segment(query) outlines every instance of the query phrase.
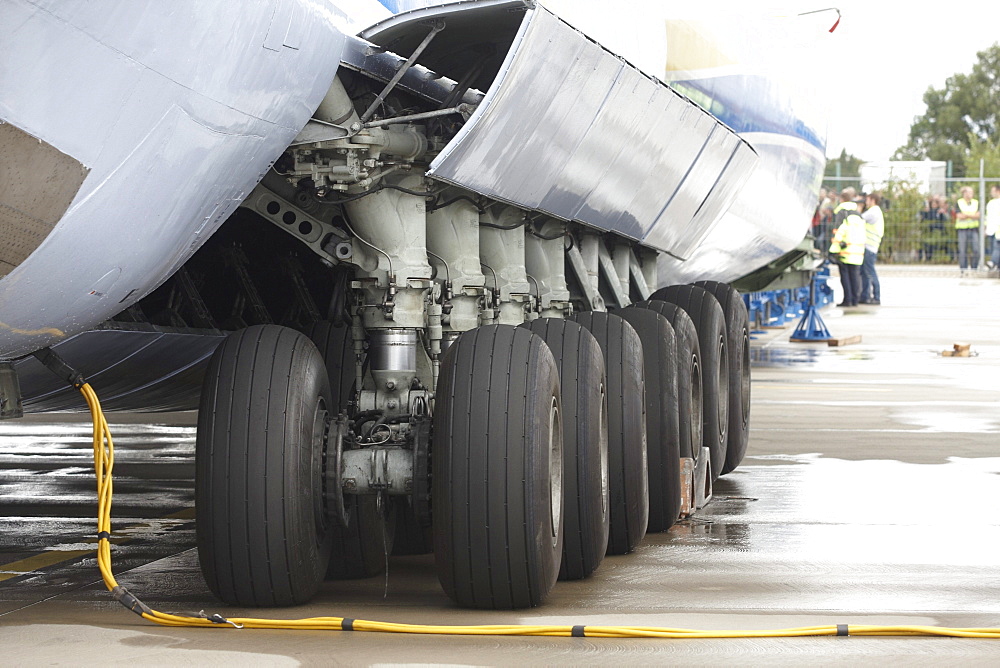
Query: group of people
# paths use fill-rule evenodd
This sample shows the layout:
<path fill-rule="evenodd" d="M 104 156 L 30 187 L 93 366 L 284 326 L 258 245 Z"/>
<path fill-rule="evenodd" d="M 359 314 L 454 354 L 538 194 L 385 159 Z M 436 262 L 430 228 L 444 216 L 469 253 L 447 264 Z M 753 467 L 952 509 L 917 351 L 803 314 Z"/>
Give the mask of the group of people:
<path fill-rule="evenodd" d="M 813 222 L 817 250 L 824 251 L 839 265 L 845 300 L 839 306 L 854 306 L 860 304 L 880 304 L 881 294 L 875 263 L 885 229 L 881 194 L 876 192 L 859 195 L 853 187 L 840 191 L 822 189 Z M 985 269 L 1000 269 L 1000 184 L 990 186 L 990 198 L 983 211 L 970 186 L 961 187 L 959 198 L 952 204 L 945 196 L 933 196 L 926 201 L 920 218 L 942 234 L 953 225 L 957 239 L 957 258 L 962 276 L 979 269 L 981 224 L 986 224 L 981 234 L 985 240 Z M 931 259 L 933 250 L 925 248 L 921 253 L 927 253 L 925 260 Z"/>
<path fill-rule="evenodd" d="M 851 307 L 861 304 L 881 305 L 880 285 L 875 266 L 879 247 L 884 233 L 884 217 L 881 206 L 882 200 L 880 192 L 873 192 L 859 196 L 853 186 L 842 190 L 839 195 L 839 203 L 832 208 L 832 225 L 829 254 L 838 263 L 844 295 L 843 300 L 838 306 Z"/>
<path fill-rule="evenodd" d="M 978 269 L 980 251 L 979 247 L 981 216 L 978 200 L 973 197 L 973 188 L 966 186 L 961 189 L 961 196 L 957 201 L 955 210 L 952 212 L 958 237 L 958 258 L 960 270 L 964 277 L 968 269 L 974 271 Z M 984 231 L 986 268 L 993 269 L 1000 265 L 1000 198 L 1000 185 L 993 184 L 990 189 L 990 199 L 985 206 L 985 227 Z"/>

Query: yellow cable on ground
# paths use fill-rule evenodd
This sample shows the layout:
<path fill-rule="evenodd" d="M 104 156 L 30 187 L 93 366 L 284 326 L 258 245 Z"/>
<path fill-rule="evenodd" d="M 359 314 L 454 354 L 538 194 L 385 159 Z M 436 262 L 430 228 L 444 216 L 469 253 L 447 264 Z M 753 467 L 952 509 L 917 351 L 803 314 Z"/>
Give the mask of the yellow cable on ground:
<path fill-rule="evenodd" d="M 98 563 L 105 585 L 121 603 L 147 620 L 166 626 L 218 628 L 241 628 L 354 631 L 415 634 L 621 638 L 718 639 L 826 636 L 939 636 L 1000 639 L 1000 628 L 949 628 L 926 626 L 831 625 L 771 630 L 748 630 L 712 631 L 639 626 L 487 625 L 453 626 L 400 624 L 336 617 L 319 617 L 296 619 L 225 618 L 220 615 L 194 617 L 159 612 L 146 606 L 117 582 L 113 574 L 110 549 L 112 492 L 113 440 L 97 396 L 87 382 L 76 385 L 85 398 L 90 409 L 94 427 L 93 444 L 98 496 Z"/>

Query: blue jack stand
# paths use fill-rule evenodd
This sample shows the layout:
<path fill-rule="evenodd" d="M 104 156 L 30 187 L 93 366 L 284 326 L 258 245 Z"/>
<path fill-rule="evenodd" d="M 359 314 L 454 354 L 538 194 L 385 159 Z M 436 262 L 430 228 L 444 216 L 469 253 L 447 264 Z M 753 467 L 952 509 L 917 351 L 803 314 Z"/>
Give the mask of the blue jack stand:
<path fill-rule="evenodd" d="M 833 339 L 817 309 L 816 302 L 816 280 L 810 280 L 810 288 L 809 303 L 802 318 L 790 338 L 790 342 L 828 342 Z"/>
<path fill-rule="evenodd" d="M 806 309 L 805 314 L 790 337 L 790 341 L 795 342 L 826 342 L 833 338 L 814 304 L 810 304 Z"/>

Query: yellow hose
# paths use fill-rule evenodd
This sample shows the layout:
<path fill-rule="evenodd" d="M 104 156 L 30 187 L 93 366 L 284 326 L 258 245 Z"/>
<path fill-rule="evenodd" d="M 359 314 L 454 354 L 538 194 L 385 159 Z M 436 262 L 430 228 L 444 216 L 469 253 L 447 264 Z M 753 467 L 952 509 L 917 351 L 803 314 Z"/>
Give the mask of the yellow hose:
<path fill-rule="evenodd" d="M 217 615 L 195 617 L 169 614 L 150 609 L 119 585 L 113 574 L 110 548 L 112 491 L 113 441 L 97 395 L 85 382 L 80 389 L 90 409 L 94 428 L 93 443 L 98 496 L 98 564 L 105 585 L 122 603 L 147 620 L 166 626 L 220 628 L 294 629 L 449 635 L 586 637 L 603 638 L 715 638 L 763 638 L 848 635 L 859 636 L 938 636 L 1000 639 L 1000 628 L 950 628 L 927 626 L 832 625 L 768 630 L 748 630 L 714 631 L 653 627 L 545 625 L 481 625 L 459 626 L 402 624 L 333 617 L 319 617 L 296 619 L 227 618 Z"/>

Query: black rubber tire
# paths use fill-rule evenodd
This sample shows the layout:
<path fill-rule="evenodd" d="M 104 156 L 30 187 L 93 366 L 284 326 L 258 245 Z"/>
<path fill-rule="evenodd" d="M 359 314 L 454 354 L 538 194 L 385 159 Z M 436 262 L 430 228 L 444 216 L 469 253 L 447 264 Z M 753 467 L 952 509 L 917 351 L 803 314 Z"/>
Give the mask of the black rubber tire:
<path fill-rule="evenodd" d="M 556 582 L 562 550 L 562 433 L 559 383 L 556 362 L 543 340 L 526 329 L 507 325 L 489 325 L 462 333 L 443 356 L 436 396 L 432 450 L 433 529 L 436 567 L 443 589 L 461 606 L 494 609 L 522 608 L 540 605 Z"/>
<path fill-rule="evenodd" d="M 277 325 L 257 325 L 233 333 L 215 350 L 206 373 L 200 403 L 196 444 L 196 533 L 202 572 L 211 591 L 228 604 L 255 607 L 285 606 L 305 603 L 317 592 L 326 570 L 331 544 L 330 524 L 323 513 L 322 441 L 332 400 L 322 358 L 308 336 Z"/>
<path fill-rule="evenodd" d="M 336 523 L 331 524 L 331 551 L 326 577 L 330 579 L 354 579 L 372 577 L 384 572 L 388 553 L 392 551 L 394 531 L 395 509 L 388 500 L 381 500 L 376 496 L 345 495 L 345 505 L 348 515 L 348 524 L 346 528 Z M 323 357 L 331 387 L 334 413 L 346 410 L 353 397 L 356 380 L 355 359 L 351 327 L 339 327 L 328 321 L 321 321 L 313 324 L 308 333 Z"/>
<path fill-rule="evenodd" d="M 744 458 L 748 446 L 749 436 L 749 420 L 751 397 L 751 372 L 748 313 L 745 302 L 739 292 L 729 284 L 713 281 L 698 281 L 693 284 L 708 290 L 714 295 L 722 307 L 725 316 L 729 351 L 729 428 L 726 461 L 721 472 L 722 476 L 737 468 Z"/>
<path fill-rule="evenodd" d="M 634 328 L 642 342 L 644 363 L 649 511 L 647 532 L 667 531 L 677 520 L 681 509 L 682 486 L 680 470 L 678 392 L 676 360 L 677 350 L 673 328 L 665 317 L 649 309 L 630 307 L 614 311 Z"/>
<path fill-rule="evenodd" d="M 541 318 L 521 325 L 542 338 L 550 349 L 557 363 L 560 381 L 563 417 L 563 548 L 559 580 L 575 580 L 587 577 L 600 565 L 607 551 L 609 526 L 608 501 L 608 433 L 606 386 L 603 355 L 600 346 L 592 334 L 577 323 L 556 318 Z"/>
<path fill-rule="evenodd" d="M 346 410 L 349 402 L 353 399 L 354 387 L 356 380 L 355 364 L 356 360 L 354 350 L 351 328 L 346 326 L 337 326 L 329 321 L 320 321 L 315 323 L 305 332 L 314 343 L 324 359 L 335 405 L 332 411 L 337 412 Z"/>
<path fill-rule="evenodd" d="M 629 553 L 640 543 L 647 530 L 649 505 L 643 350 L 639 336 L 632 327 L 619 316 L 601 312 L 583 312 L 575 315 L 571 318 L 590 331 L 598 341 L 605 359 L 608 405 L 609 519 L 609 536 L 607 554 L 616 555 Z"/>
<path fill-rule="evenodd" d="M 697 329 L 687 312 L 675 304 L 657 300 L 634 303 L 633 307 L 651 309 L 668 319 L 673 328 L 677 352 L 676 361 L 678 393 L 679 432 L 680 442 L 679 452 L 681 457 L 691 458 L 698 462 L 702 454 L 703 428 L 703 397 L 700 354 Z"/>
<path fill-rule="evenodd" d="M 718 478 L 725 463 L 727 451 L 729 391 L 728 351 L 725 319 L 721 306 L 712 294 L 703 288 L 691 285 L 675 285 L 658 290 L 651 295 L 649 300 L 658 300 L 673 303 L 684 309 L 692 319 L 698 332 L 702 366 L 703 408 L 703 444 L 709 448 L 711 460 L 711 478 L 713 482 Z"/>
<path fill-rule="evenodd" d="M 425 527 L 420 524 L 407 498 L 396 497 L 393 501 L 395 505 L 396 513 L 395 531 L 392 546 L 392 555 L 421 555 L 433 552 L 433 539 L 430 527 Z"/>

